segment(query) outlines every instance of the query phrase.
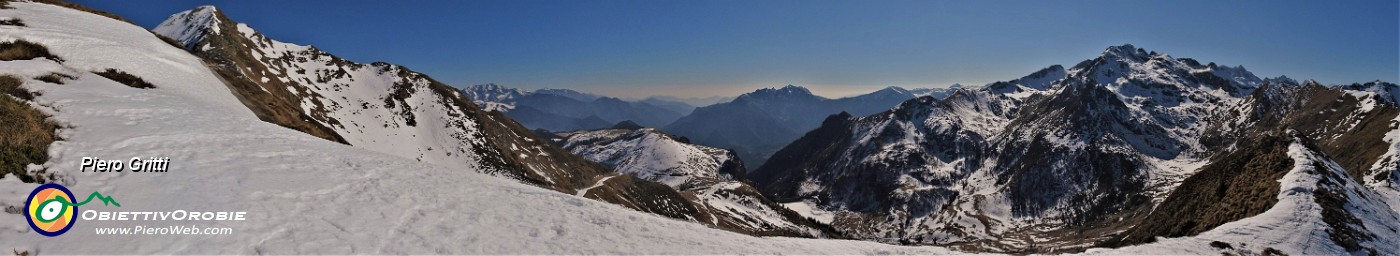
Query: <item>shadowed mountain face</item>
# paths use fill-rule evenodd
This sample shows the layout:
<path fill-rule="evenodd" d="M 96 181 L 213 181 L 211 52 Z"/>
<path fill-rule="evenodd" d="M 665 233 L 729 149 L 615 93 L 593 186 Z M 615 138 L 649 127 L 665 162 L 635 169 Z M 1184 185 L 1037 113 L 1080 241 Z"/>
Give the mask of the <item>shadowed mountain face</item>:
<path fill-rule="evenodd" d="M 173 15 L 153 31 L 174 39 L 216 71 L 238 97 L 263 120 L 323 138 L 378 152 L 445 166 L 509 177 L 525 183 L 673 218 L 684 219 L 745 233 L 802 236 L 822 235 L 821 231 L 805 232 L 771 229 L 744 229 L 718 225 L 718 219 L 742 219 L 729 212 L 719 211 L 664 184 L 620 174 L 605 166 L 562 150 L 500 112 L 482 110 L 464 93 L 404 67 L 385 63 L 360 64 L 345 60 L 315 48 L 272 40 L 243 24 L 234 22 L 212 6 L 205 6 Z M 609 98 L 597 98 L 592 103 L 610 108 L 624 108 L 632 104 Z M 533 95 L 575 100 L 564 96 L 541 93 L 531 94 L 513 93 L 497 98 L 530 100 Z M 560 103 L 552 98 L 545 102 Z"/>
<path fill-rule="evenodd" d="M 1272 209 L 1281 188 L 1275 181 L 1298 166 L 1333 161 L 1342 173 L 1332 188 L 1367 184 L 1374 192 L 1334 193 L 1318 205 L 1368 205 L 1365 196 L 1392 191 L 1395 139 L 1382 139 L 1395 131 L 1397 111 L 1387 100 L 1394 84 L 1374 83 L 1331 88 L 1311 83 L 1299 84 L 1287 78 L 1261 80 L 1240 67 L 1228 67 L 1160 54 L 1127 45 L 1107 48 L 1102 55 L 1067 70 L 1055 65 L 1017 80 L 995 83 L 983 88 L 953 92 L 947 99 L 915 98 L 887 111 L 870 115 L 832 115 L 815 129 L 780 150 L 750 177 L 779 202 L 804 201 L 838 214 L 832 225 L 852 237 L 1006 252 L 1038 252 L 1074 250 L 1096 245 L 1123 245 L 1147 242 L 1154 238 L 1192 235 Z M 1333 213 L 1338 230 L 1352 230 L 1336 243 L 1354 251 L 1386 245 L 1362 238 L 1375 233 L 1392 234 L 1394 230 L 1354 228 L 1354 217 Z M 1313 148 L 1323 157 L 1293 164 L 1290 144 Z M 1394 219 L 1394 210 L 1380 208 L 1379 219 Z"/>
<path fill-rule="evenodd" d="M 699 144 L 710 146 L 733 149 L 748 163 L 765 163 L 770 155 L 808 131 L 817 127 L 826 116 L 842 112 L 864 115 L 886 110 L 901 102 L 915 97 L 941 91 L 927 89 L 914 92 L 897 87 L 890 87 L 864 95 L 837 99 L 829 99 L 814 95 L 806 88 L 789 85 L 778 89 L 766 88 L 742 95 L 729 102 L 699 108 L 663 128 L 666 132 L 687 137 Z"/>

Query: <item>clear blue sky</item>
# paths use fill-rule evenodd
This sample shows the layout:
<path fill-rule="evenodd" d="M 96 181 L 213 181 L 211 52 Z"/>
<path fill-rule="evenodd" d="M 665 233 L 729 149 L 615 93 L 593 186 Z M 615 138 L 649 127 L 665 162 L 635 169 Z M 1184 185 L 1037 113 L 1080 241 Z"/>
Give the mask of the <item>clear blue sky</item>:
<path fill-rule="evenodd" d="M 405 1 L 201 1 L 75 1 L 85 5 L 117 13 L 149 29 L 173 13 L 203 4 L 214 4 L 228 15 L 280 41 L 312 45 L 357 62 L 383 61 L 407 66 L 457 86 L 491 82 L 519 88 L 567 88 L 619 96 L 668 95 L 687 96 L 734 95 L 757 88 L 799 84 L 827 96 L 847 95 L 891 85 L 910 87 L 942 87 L 955 83 L 977 85 L 1016 78 L 1053 64 L 1070 65 L 1096 56 L 1107 46 L 1128 43 L 1155 51 L 1230 65 L 1243 65 L 1261 77 L 1282 75 L 1334 84 L 1376 80 L 1400 82 L 1400 7 L 1395 0 L 1361 1 L 904 1 L 627 1 L 617 0 Z"/>

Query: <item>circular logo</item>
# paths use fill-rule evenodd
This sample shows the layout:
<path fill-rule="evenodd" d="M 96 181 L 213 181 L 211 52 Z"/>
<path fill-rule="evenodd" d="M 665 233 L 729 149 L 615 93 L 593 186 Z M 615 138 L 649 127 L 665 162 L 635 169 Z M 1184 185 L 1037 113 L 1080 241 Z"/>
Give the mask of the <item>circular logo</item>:
<path fill-rule="evenodd" d="M 27 199 L 25 207 L 25 214 L 32 229 L 45 236 L 57 236 L 64 233 L 70 229 L 75 221 L 74 215 L 78 208 L 74 204 L 74 195 L 66 187 L 56 184 L 44 184 L 35 189 Z"/>

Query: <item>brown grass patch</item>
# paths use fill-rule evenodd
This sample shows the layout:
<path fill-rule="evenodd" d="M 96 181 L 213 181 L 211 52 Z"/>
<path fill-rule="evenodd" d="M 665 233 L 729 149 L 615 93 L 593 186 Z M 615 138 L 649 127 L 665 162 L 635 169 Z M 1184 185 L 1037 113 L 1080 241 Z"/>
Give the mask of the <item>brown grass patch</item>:
<path fill-rule="evenodd" d="M 0 92 L 22 100 L 31 100 L 35 97 L 32 93 L 20 87 L 21 81 L 17 78 L 7 75 L 0 75 Z M 0 119 L 1 120 L 7 120 L 5 119 Z"/>
<path fill-rule="evenodd" d="M 45 82 L 56 84 L 64 84 L 63 80 L 72 80 L 76 78 L 65 74 L 57 73 L 52 73 L 52 72 L 46 75 L 35 77 L 34 79 Z"/>
<path fill-rule="evenodd" d="M 9 19 L 0 19 L 0 25 L 17 26 L 26 26 L 21 19 L 15 18 L 11 18 Z"/>
<path fill-rule="evenodd" d="M 47 48 L 41 45 L 23 40 L 17 40 L 12 42 L 0 42 L 0 61 L 23 60 L 27 60 L 37 58 L 45 58 L 59 62 L 64 60 L 50 53 Z"/>
<path fill-rule="evenodd" d="M 44 176 L 30 176 L 26 170 L 27 164 L 41 164 L 48 161 L 47 150 L 49 145 L 58 138 L 54 131 L 60 127 L 46 120 L 46 115 L 19 99 L 32 99 L 28 98 L 0 96 L 0 120 L 6 120 L 0 123 L 0 177 L 10 174 L 16 175 L 24 182 L 43 182 Z M 16 96 L 15 91 L 23 91 L 19 86 L 21 82 L 18 78 L 11 76 L 0 76 L 0 88 L 6 91 L 8 95 Z M 26 92 L 19 95 L 30 95 Z"/>
<path fill-rule="evenodd" d="M 96 74 L 133 88 L 146 89 L 155 88 L 155 86 L 134 75 L 129 74 L 119 70 L 109 68 L 101 72 L 93 72 Z"/>
<path fill-rule="evenodd" d="M 166 36 L 161 35 L 154 32 L 150 33 L 155 36 L 159 39 L 168 44 L 176 48 L 180 49 L 185 50 L 185 47 L 175 40 Z"/>

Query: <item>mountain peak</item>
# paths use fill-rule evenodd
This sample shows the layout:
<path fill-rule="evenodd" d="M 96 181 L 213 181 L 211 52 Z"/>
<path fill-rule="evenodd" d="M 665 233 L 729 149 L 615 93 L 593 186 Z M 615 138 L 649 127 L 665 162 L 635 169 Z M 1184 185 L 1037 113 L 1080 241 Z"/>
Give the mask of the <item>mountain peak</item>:
<path fill-rule="evenodd" d="M 487 83 L 485 84 L 477 84 L 469 86 L 463 90 L 469 91 L 480 92 L 509 92 L 513 91 L 523 95 L 524 92 L 520 90 L 515 88 L 511 88 L 496 84 L 492 83 Z"/>
<path fill-rule="evenodd" d="M 909 90 L 906 89 L 898 86 L 888 86 L 876 92 L 892 92 L 902 94 L 908 94 Z"/>
<path fill-rule="evenodd" d="M 764 88 L 739 96 L 742 98 L 758 97 L 793 96 L 791 95 L 804 96 L 814 96 L 811 91 L 804 87 L 793 85 L 787 85 L 780 88 Z"/>
<path fill-rule="evenodd" d="M 472 85 L 462 89 L 462 92 L 466 94 L 468 98 L 479 102 L 483 101 L 503 103 L 512 101 L 529 93 L 517 88 L 511 88 L 492 83 L 480 84 Z"/>
<path fill-rule="evenodd" d="M 215 6 L 209 5 L 203 5 L 192 9 L 173 14 L 160 24 L 155 27 L 152 31 L 158 34 L 174 39 L 186 48 L 191 48 L 210 34 L 218 34 L 221 20 L 228 20 Z"/>
<path fill-rule="evenodd" d="M 1110 46 L 1105 49 L 1104 53 L 1135 53 L 1138 49 L 1134 45 L 1130 44 L 1124 44 L 1122 45 L 1114 46 Z"/>
<path fill-rule="evenodd" d="M 809 89 L 805 88 L 805 87 L 793 85 L 789 84 L 777 90 L 779 92 L 789 94 L 805 94 L 809 95 L 812 94 Z"/>
<path fill-rule="evenodd" d="M 1141 61 L 1145 60 L 1152 55 L 1144 49 L 1135 47 L 1131 44 L 1125 44 L 1118 46 L 1111 46 L 1104 50 L 1100 58 L 1123 59 Z"/>
<path fill-rule="evenodd" d="M 1265 78 L 1260 80 L 1260 84 L 1270 84 L 1275 86 L 1275 87 L 1283 85 L 1284 86 L 1295 86 L 1301 84 L 1296 80 L 1286 76 L 1280 76 L 1272 78 Z"/>
<path fill-rule="evenodd" d="M 1319 86 L 1326 87 L 1326 85 L 1313 79 L 1307 79 L 1301 83 L 1304 86 Z"/>
<path fill-rule="evenodd" d="M 644 127 L 630 120 L 625 120 L 623 121 L 618 123 L 611 127 L 611 129 L 619 129 L 634 130 L 638 130 L 644 128 Z"/>
<path fill-rule="evenodd" d="M 217 7 L 213 5 L 200 5 L 202 6 L 198 6 L 191 10 L 191 11 L 198 12 L 207 12 L 209 13 L 218 12 Z"/>

